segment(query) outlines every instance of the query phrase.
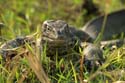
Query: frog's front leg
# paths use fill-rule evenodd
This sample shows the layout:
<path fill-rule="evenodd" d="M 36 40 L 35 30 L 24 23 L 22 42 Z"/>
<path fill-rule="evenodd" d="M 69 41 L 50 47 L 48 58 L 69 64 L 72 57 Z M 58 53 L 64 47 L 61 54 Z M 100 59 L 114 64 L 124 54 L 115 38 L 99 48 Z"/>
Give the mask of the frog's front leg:
<path fill-rule="evenodd" d="M 97 69 L 101 64 L 102 66 L 102 64 L 104 61 L 104 59 L 102 51 L 99 46 L 95 45 L 91 43 L 83 43 L 85 44 L 81 47 L 84 47 L 83 53 L 84 57 L 84 64 L 87 69 L 88 71 L 89 69 L 89 71 L 93 69 Z"/>

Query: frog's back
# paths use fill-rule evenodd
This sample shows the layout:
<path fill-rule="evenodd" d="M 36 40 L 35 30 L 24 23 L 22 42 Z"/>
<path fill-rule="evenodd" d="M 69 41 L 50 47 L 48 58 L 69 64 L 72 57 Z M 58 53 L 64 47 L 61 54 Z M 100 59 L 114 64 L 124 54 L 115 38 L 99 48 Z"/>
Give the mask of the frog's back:
<path fill-rule="evenodd" d="M 121 32 L 125 33 L 125 10 L 121 10 L 110 14 L 108 14 L 107 19 L 105 25 L 104 33 L 103 36 L 102 40 L 106 40 L 111 39 L 112 36 L 118 34 L 123 33 Z M 94 39 L 96 39 L 99 34 L 101 31 L 103 25 L 104 17 L 105 16 L 100 16 L 102 17 L 99 17 L 88 22 L 83 28 L 83 30 L 87 33 Z"/>

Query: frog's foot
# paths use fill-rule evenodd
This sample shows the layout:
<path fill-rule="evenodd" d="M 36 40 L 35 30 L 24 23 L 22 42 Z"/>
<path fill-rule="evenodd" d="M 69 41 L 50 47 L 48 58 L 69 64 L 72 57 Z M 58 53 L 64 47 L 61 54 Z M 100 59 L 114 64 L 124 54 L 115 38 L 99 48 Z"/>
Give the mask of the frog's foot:
<path fill-rule="evenodd" d="M 84 64 L 88 71 L 91 71 L 92 69 L 96 69 L 100 66 L 101 66 L 104 61 L 102 50 L 97 46 L 93 44 L 87 43 L 85 48 L 84 49 L 83 53 L 84 57 Z"/>

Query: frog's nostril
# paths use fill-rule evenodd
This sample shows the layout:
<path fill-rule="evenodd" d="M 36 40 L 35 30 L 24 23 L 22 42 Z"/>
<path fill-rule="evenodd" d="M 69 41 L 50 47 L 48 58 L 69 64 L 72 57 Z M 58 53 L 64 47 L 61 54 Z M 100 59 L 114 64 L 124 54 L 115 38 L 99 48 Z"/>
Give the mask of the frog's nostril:
<path fill-rule="evenodd" d="M 60 31 L 58 31 L 56 35 L 58 36 L 56 36 L 58 40 L 59 39 L 64 39 L 65 38 L 64 34 Z"/>

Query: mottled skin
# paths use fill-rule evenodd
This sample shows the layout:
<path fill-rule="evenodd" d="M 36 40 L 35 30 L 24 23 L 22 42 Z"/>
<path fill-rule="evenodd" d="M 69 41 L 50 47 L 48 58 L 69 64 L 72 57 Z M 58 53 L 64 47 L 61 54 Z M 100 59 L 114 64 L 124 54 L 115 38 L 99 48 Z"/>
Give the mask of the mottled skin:
<path fill-rule="evenodd" d="M 48 20 L 44 22 L 42 28 L 42 44 L 46 42 L 47 42 L 48 49 L 47 50 L 48 56 L 49 54 L 52 55 L 52 54 L 55 55 L 56 51 L 57 51 L 59 55 L 63 55 L 72 50 L 72 49 L 76 49 L 76 47 L 80 47 L 81 42 L 86 41 L 92 41 L 88 34 L 87 34 L 84 32 L 80 30 L 78 30 L 74 28 L 69 25 L 64 21 L 60 20 L 55 21 L 53 20 Z"/>
<path fill-rule="evenodd" d="M 52 20 L 49 20 L 45 21 L 42 25 L 41 29 L 42 35 L 38 40 L 42 40 L 41 41 L 40 43 L 42 48 L 45 44 L 47 47 L 47 54 L 48 56 L 52 56 L 56 54 L 57 51 L 59 55 L 66 55 L 66 53 L 71 51 L 72 50 L 77 48 L 75 47 L 80 47 L 81 40 L 82 41 L 92 41 L 88 34 L 87 34 L 84 32 L 80 30 L 78 30 L 68 25 L 65 21 L 59 20 L 56 21 Z M 31 43 L 32 42 L 36 43 L 33 38 L 32 36 L 28 36 L 24 37 L 19 37 L 15 39 L 9 41 L 2 45 L 0 48 L 1 49 L 0 52 L 5 59 L 8 56 L 12 56 L 9 54 L 13 54 L 11 52 L 13 48 L 17 48 L 21 46 L 25 45 L 25 42 Z M 16 55 L 15 53 L 14 55 Z"/>
<path fill-rule="evenodd" d="M 26 42 L 33 45 L 35 42 L 33 37 L 31 36 L 28 36 L 24 37 L 18 37 L 15 39 L 13 39 L 4 43 L 5 44 L 1 45 L 0 49 L 0 53 L 5 60 L 7 57 L 11 58 L 15 56 L 16 54 L 17 56 L 17 51 L 15 50 L 22 46 L 23 47 L 24 46 Z"/>
<path fill-rule="evenodd" d="M 87 68 L 87 69 L 91 70 L 92 67 L 96 67 L 102 64 L 104 61 L 103 55 L 101 49 L 97 46 L 93 44 L 92 45 L 93 40 L 87 33 L 79 29 L 77 29 L 69 25 L 64 21 L 60 20 L 48 20 L 44 22 L 42 26 L 42 36 L 41 38 L 43 46 L 46 41 L 47 43 L 47 49 L 46 51 L 48 56 L 51 56 L 56 54 L 57 51 L 58 53 L 58 55 L 62 56 L 68 54 L 66 53 L 70 53 L 74 52 L 71 50 L 74 50 L 78 52 L 79 52 L 79 48 L 84 49 L 84 61 L 85 65 Z M 85 44 L 87 45 L 85 47 L 81 45 L 85 42 L 90 42 Z"/>
<path fill-rule="evenodd" d="M 41 28 L 42 36 L 38 39 L 42 42 L 38 42 L 41 44 L 42 50 L 44 50 L 44 46 L 45 44 L 47 48 L 46 51 L 47 56 L 51 56 L 49 57 L 56 55 L 57 52 L 59 56 L 63 56 L 68 54 L 66 53 L 72 53 L 73 51 L 71 50 L 77 51 L 75 52 L 79 52 L 79 48 L 84 49 L 84 45 L 83 47 L 82 44 L 84 42 L 93 42 L 92 38 L 86 33 L 84 31 L 76 29 L 73 27 L 69 25 L 64 21 L 60 20 L 48 20 L 44 22 Z M 96 62 L 100 63 L 104 60 L 102 56 L 102 51 L 97 47 L 92 44 L 87 44 L 87 46 L 85 50 L 84 50 L 85 60 L 84 60 L 86 64 L 87 66 L 87 64 L 92 65 L 94 64 L 97 65 L 93 62 L 97 61 Z M 33 42 L 33 39 L 31 37 L 27 36 L 28 37 L 17 38 L 14 40 L 12 40 L 8 42 L 1 46 L 1 52 L 4 58 L 9 57 L 7 56 L 12 57 L 17 54 L 15 53 L 17 52 L 13 52 L 12 50 L 7 50 L 5 49 L 10 49 L 18 47 L 24 45 L 26 40 L 29 41 Z M 98 59 L 96 58 L 96 59 L 92 57 L 99 57 L 98 58 Z M 94 59 L 90 59 L 90 57 L 92 58 Z"/>

